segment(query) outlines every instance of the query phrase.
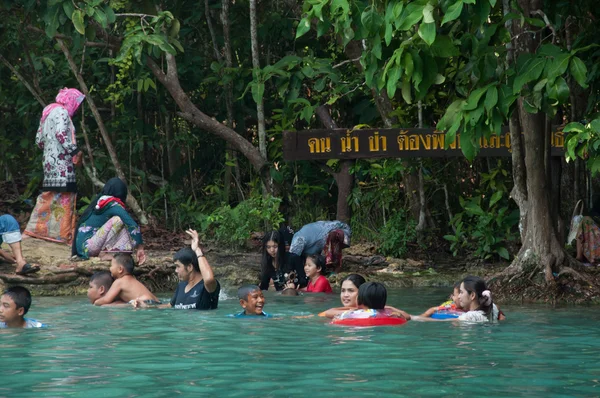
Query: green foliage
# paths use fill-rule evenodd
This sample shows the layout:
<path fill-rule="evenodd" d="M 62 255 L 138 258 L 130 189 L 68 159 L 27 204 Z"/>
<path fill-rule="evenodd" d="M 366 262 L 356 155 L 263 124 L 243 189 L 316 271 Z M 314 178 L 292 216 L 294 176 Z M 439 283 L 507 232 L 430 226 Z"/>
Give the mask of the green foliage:
<path fill-rule="evenodd" d="M 228 205 L 220 207 L 215 210 L 209 215 L 197 215 L 196 220 L 202 232 L 206 235 L 215 239 L 219 243 L 242 248 L 250 237 L 252 232 L 257 232 L 269 230 L 273 228 L 277 228 L 285 220 L 279 210 L 281 199 L 270 196 L 266 198 L 256 196 L 240 203 L 233 208 Z"/>
<path fill-rule="evenodd" d="M 566 156 L 567 162 L 580 158 L 585 159 L 592 175 L 597 175 L 600 170 L 600 118 L 597 118 L 584 125 L 578 122 L 572 122 L 566 125 L 563 131 L 568 134 L 565 140 Z"/>
<path fill-rule="evenodd" d="M 417 224 L 415 220 L 410 217 L 407 213 L 401 210 L 394 210 L 384 226 L 381 230 L 379 250 L 383 255 L 395 257 L 404 257 L 408 251 L 408 244 L 416 241 L 417 233 L 415 228 Z"/>
<path fill-rule="evenodd" d="M 461 196 L 459 200 L 462 211 L 456 213 L 450 223 L 456 232 L 443 237 L 451 243 L 451 250 L 455 256 L 465 250 L 472 252 L 476 256 L 487 260 L 497 256 L 509 261 L 510 257 L 508 249 L 508 243 L 517 240 L 519 236 L 515 228 L 519 221 L 519 211 L 512 206 L 508 197 L 508 187 L 505 181 L 508 173 L 500 166 L 489 173 L 482 173 L 481 190 L 476 190 L 475 195 L 467 199 Z"/>

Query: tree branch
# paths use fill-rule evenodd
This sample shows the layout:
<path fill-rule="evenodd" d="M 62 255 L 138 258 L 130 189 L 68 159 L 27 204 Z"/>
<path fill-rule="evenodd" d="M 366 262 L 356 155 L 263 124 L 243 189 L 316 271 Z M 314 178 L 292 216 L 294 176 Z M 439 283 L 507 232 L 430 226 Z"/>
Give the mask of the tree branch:
<path fill-rule="evenodd" d="M 87 86 L 81 75 L 78 71 L 77 67 L 70 52 L 62 39 L 55 37 L 68 62 L 71 70 L 77 80 L 96 121 L 101 134 L 118 177 L 127 182 L 127 180 L 119 162 L 115 149 L 98 110 L 93 99 L 90 94 Z M 130 207 L 139 218 L 141 224 L 146 225 L 148 220 L 144 212 L 140 207 L 135 198 L 130 193 L 127 198 L 127 202 Z"/>
<path fill-rule="evenodd" d="M 199 127 L 218 136 L 231 143 L 233 147 L 244 155 L 250 162 L 256 171 L 261 174 L 266 163 L 265 159 L 261 155 L 259 151 L 253 145 L 232 129 L 213 119 L 198 109 L 181 87 L 177 72 L 177 66 L 175 58 L 171 55 L 166 54 L 167 70 L 165 74 L 157 63 L 150 57 L 146 57 L 146 63 L 158 80 L 169 92 L 181 111 L 178 113 L 181 117 Z"/>
<path fill-rule="evenodd" d="M 40 104 L 42 107 L 46 107 L 46 103 L 41 97 L 41 96 L 29 83 L 14 67 L 12 64 L 10 64 L 0 53 L 0 61 L 11 70 L 11 71 L 18 79 L 31 93 Z"/>

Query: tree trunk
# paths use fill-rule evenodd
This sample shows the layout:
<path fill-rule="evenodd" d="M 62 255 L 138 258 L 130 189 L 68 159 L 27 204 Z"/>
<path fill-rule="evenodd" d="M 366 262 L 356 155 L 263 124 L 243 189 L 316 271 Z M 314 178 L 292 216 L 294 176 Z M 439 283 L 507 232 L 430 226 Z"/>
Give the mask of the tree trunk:
<path fill-rule="evenodd" d="M 41 98 L 41 94 L 33 88 L 29 82 L 16 70 L 13 65 L 0 54 L 0 61 L 8 67 L 11 71 L 17 78 L 30 92 L 40 104 L 44 108 L 46 105 L 45 101 Z"/>
<path fill-rule="evenodd" d="M 348 223 L 350 222 L 351 214 L 351 209 L 348 203 L 348 198 L 351 193 L 353 188 L 354 180 L 350 172 L 350 170 L 355 161 L 353 160 L 339 160 L 339 171 L 327 170 L 334 178 L 338 188 L 338 192 L 336 214 L 336 219 Z M 339 127 L 337 125 L 330 115 L 329 108 L 325 105 L 320 105 L 315 111 L 316 114 L 327 129 L 335 129 Z"/>
<path fill-rule="evenodd" d="M 251 41 L 252 58 L 253 68 L 257 74 L 260 70 L 259 47 L 257 35 L 257 23 L 256 0 L 250 0 L 250 19 Z M 264 97 L 261 97 L 257 103 L 258 134 L 259 138 L 259 148 L 262 156 L 266 161 L 267 157 L 266 134 L 264 107 Z M 261 81 L 263 85 L 263 93 L 264 91 L 264 83 Z"/>
<path fill-rule="evenodd" d="M 577 281 L 589 284 L 587 279 L 568 265 L 577 267 L 577 262 L 566 254 L 555 230 L 551 204 L 549 182 L 545 167 L 546 145 L 550 144 L 545 140 L 546 126 L 546 115 L 542 113 L 528 114 L 523 106 L 524 98 L 520 97 L 514 114 L 510 121 L 513 155 L 513 176 L 515 184 L 511 195 L 520 208 L 522 247 L 510 266 L 500 274 L 493 278 L 491 284 L 502 287 L 494 292 L 499 296 L 514 300 L 518 297 L 553 300 L 561 293 L 558 279 L 563 275 L 573 276 Z M 540 36 L 535 40 L 533 35 L 521 33 L 534 29 L 529 25 L 516 23 L 511 26 L 515 45 L 513 62 L 521 53 L 534 53 Z M 541 0 L 517 0 L 526 18 L 531 12 L 541 8 Z M 523 139 L 525 156 L 522 164 L 520 141 L 520 131 L 524 132 Z M 522 125 L 518 130 L 517 122 Z"/>
<path fill-rule="evenodd" d="M 233 149 L 231 144 L 227 143 L 226 153 L 228 158 L 232 160 L 234 165 L 233 168 L 228 165 L 225 171 L 225 188 L 227 192 L 225 196 L 229 201 L 229 192 L 232 176 L 232 168 L 235 173 L 235 185 L 239 186 L 236 191 L 239 203 L 244 200 L 241 183 L 241 176 L 239 168 L 239 164 L 237 154 Z M 223 28 L 224 52 L 226 66 L 230 71 L 233 67 L 233 60 L 231 47 L 229 13 L 229 0 L 222 0 L 221 19 Z M 225 86 L 225 97 L 228 126 L 235 131 L 235 125 L 233 101 L 233 90 L 232 83 L 228 82 Z"/>
<path fill-rule="evenodd" d="M 71 54 L 63 40 L 55 37 L 69 64 L 70 68 L 75 76 L 80 86 L 81 90 L 86 97 L 86 100 L 94 116 L 108 152 L 118 177 L 127 182 L 127 180 L 117 157 L 115 149 L 109 136 L 99 112 L 83 78 L 77 69 Z M 141 224 L 144 225 L 148 224 L 148 219 L 145 213 L 141 208 L 135 198 L 129 192 L 127 199 L 127 203 L 132 210 L 137 216 Z"/>

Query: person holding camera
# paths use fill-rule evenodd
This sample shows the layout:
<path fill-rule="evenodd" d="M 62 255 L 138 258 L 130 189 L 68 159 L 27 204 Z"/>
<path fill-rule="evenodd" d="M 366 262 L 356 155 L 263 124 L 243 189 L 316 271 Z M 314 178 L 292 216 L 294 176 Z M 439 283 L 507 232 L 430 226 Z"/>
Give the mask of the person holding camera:
<path fill-rule="evenodd" d="M 268 290 L 271 284 L 278 292 L 287 288 L 305 287 L 307 283 L 306 277 L 303 269 L 303 265 L 298 261 L 294 261 L 285 248 L 286 243 L 283 234 L 279 231 L 272 231 L 264 234 L 263 241 L 260 282 L 260 290 Z"/>

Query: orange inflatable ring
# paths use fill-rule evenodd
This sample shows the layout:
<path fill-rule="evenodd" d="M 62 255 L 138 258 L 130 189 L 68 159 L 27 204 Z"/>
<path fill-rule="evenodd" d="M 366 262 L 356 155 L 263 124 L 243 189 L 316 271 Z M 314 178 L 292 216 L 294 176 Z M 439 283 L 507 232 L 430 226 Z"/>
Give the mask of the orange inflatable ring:
<path fill-rule="evenodd" d="M 361 327 L 382 326 L 394 326 L 401 325 L 407 322 L 407 320 L 403 318 L 392 316 L 388 311 L 366 310 L 354 310 L 345 312 L 332 320 L 331 324 L 336 325 Z"/>

